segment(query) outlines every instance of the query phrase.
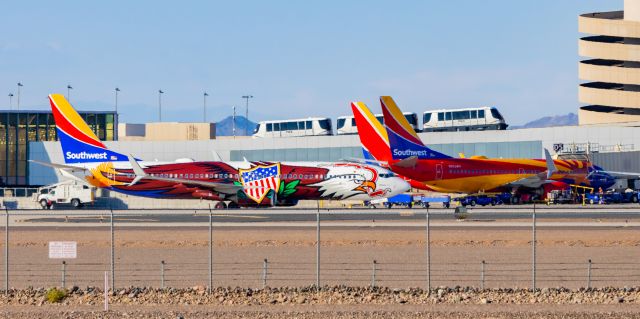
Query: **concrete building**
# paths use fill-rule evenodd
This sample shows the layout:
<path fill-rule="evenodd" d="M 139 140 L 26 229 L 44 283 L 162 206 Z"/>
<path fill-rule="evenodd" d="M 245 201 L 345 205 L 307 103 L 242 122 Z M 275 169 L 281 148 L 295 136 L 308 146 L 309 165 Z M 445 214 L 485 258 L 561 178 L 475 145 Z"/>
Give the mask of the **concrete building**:
<path fill-rule="evenodd" d="M 624 125 L 640 125 L 640 2 L 636 0 L 624 0 L 624 11 L 603 12 L 582 14 L 579 18 L 579 31 L 590 35 L 579 39 L 579 55 L 590 58 L 579 63 L 579 79 L 588 81 L 579 85 L 579 101 L 588 105 L 580 107 L 579 114 L 580 125 L 595 124 L 626 123 Z"/>
<path fill-rule="evenodd" d="M 215 139 L 216 126 L 215 123 L 189 123 L 167 122 L 155 122 L 157 123 L 136 124 L 120 123 L 118 126 L 118 140 L 125 141 L 179 141 L 208 140 Z"/>

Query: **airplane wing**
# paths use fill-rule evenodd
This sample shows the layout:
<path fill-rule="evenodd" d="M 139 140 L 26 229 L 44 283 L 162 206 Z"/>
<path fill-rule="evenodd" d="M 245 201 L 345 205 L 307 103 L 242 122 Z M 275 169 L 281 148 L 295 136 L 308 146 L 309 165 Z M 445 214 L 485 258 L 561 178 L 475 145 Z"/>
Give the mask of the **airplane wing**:
<path fill-rule="evenodd" d="M 416 166 L 418 158 L 417 156 L 413 156 L 406 158 L 392 164 L 393 166 L 404 167 L 402 168 L 414 167 Z"/>
<path fill-rule="evenodd" d="M 550 178 L 554 173 L 559 172 L 551 156 L 549 151 L 545 148 L 544 150 L 545 156 L 545 161 L 547 170 L 538 174 L 528 177 L 517 180 L 509 183 L 509 185 L 514 186 L 519 186 L 531 188 L 538 188 L 544 184 L 554 182 Z"/>
<path fill-rule="evenodd" d="M 219 183 L 195 180 L 178 178 L 173 178 L 154 176 L 148 175 L 142 168 L 136 160 L 129 154 L 128 158 L 134 172 L 136 176 L 134 180 L 129 184 L 130 186 L 134 185 L 143 179 L 163 181 L 167 182 L 180 183 L 190 185 L 195 185 L 204 187 L 212 189 L 215 191 L 228 194 L 236 193 L 238 190 L 242 190 L 244 186 L 224 183 Z"/>
<path fill-rule="evenodd" d="M 640 173 L 636 172 L 620 172 L 616 171 L 598 170 L 594 170 L 590 172 L 590 175 L 599 173 L 603 174 L 607 174 L 616 177 L 625 178 L 636 178 L 640 177 Z"/>
<path fill-rule="evenodd" d="M 35 160 L 29 160 L 29 162 L 32 162 L 37 164 L 54 168 L 73 172 L 77 172 L 88 171 L 88 169 L 87 168 L 68 165 L 62 164 L 53 163 L 37 161 Z"/>

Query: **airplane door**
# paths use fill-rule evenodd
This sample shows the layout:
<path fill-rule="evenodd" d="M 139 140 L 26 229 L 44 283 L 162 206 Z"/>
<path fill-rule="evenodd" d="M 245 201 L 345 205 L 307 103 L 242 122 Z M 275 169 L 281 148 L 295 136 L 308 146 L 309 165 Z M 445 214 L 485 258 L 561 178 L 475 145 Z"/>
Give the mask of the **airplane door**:
<path fill-rule="evenodd" d="M 436 164 L 436 180 L 441 180 L 443 177 L 443 166 L 440 162 L 439 164 Z"/>

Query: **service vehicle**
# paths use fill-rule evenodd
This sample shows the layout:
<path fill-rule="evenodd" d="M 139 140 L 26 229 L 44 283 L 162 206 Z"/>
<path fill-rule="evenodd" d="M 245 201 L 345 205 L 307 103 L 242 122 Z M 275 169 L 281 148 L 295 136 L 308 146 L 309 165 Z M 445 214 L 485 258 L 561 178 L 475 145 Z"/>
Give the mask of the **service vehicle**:
<path fill-rule="evenodd" d="M 61 204 L 66 205 L 70 205 L 75 208 L 80 208 L 87 204 L 92 204 L 95 199 L 95 188 L 84 184 L 73 181 L 67 181 L 58 183 L 38 188 L 36 200 L 39 202 L 42 209 L 52 209 L 53 207 Z"/>

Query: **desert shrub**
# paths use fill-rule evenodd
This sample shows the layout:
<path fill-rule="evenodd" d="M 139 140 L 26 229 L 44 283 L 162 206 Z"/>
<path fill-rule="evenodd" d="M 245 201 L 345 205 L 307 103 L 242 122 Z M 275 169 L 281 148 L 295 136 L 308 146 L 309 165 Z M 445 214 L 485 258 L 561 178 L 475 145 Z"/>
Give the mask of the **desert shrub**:
<path fill-rule="evenodd" d="M 66 290 L 62 289 L 59 289 L 54 287 L 54 288 L 49 289 L 46 294 L 46 298 L 48 302 L 53 303 L 57 303 L 63 300 L 67 295 Z"/>

